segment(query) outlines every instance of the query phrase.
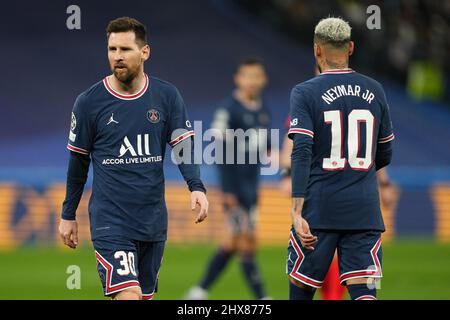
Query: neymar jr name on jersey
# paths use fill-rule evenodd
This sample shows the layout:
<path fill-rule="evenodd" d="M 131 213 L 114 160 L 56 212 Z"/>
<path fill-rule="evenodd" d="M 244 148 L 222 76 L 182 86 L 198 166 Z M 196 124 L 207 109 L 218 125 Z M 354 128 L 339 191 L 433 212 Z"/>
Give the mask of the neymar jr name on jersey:
<path fill-rule="evenodd" d="M 337 99 L 343 96 L 356 96 L 360 97 L 365 100 L 370 104 L 375 97 L 375 95 L 370 91 L 366 89 L 364 93 L 361 96 L 361 87 L 358 85 L 339 85 L 329 89 L 322 94 L 322 99 L 328 104 L 330 104 Z"/>

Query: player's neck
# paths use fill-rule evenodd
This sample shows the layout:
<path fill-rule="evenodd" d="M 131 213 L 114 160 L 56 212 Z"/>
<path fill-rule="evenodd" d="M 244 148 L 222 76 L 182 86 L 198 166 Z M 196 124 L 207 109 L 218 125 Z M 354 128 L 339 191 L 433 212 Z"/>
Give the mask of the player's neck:
<path fill-rule="evenodd" d="M 137 75 L 131 82 L 127 83 L 122 82 L 116 78 L 113 74 L 108 77 L 108 81 L 113 89 L 114 90 L 120 93 L 125 94 L 133 94 L 138 92 L 144 88 L 145 84 L 145 75 L 143 71 L 138 73 L 138 77 Z"/>
<path fill-rule="evenodd" d="M 246 108 L 252 110 L 259 110 L 261 106 L 261 100 L 259 96 L 251 96 L 242 91 L 237 89 L 234 93 L 234 97 Z"/>
<path fill-rule="evenodd" d="M 333 68 L 335 67 L 324 68 L 321 70 L 321 74 L 322 73 L 329 71 L 344 70 L 346 70 L 351 69 L 347 66 L 341 66 L 343 67 Z"/>
<path fill-rule="evenodd" d="M 320 67 L 321 67 L 321 71 L 322 73 L 329 70 L 338 70 L 347 69 L 349 68 L 348 59 L 335 60 L 327 59 L 324 61 Z"/>

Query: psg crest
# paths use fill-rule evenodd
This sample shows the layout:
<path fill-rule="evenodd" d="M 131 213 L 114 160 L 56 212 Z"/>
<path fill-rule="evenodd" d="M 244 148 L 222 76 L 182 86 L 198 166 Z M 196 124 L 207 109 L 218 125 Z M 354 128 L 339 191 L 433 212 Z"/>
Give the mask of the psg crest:
<path fill-rule="evenodd" d="M 76 118 L 74 113 L 72 111 L 71 118 L 71 131 L 75 131 L 74 130 L 76 127 L 76 122 L 77 124 Z"/>
<path fill-rule="evenodd" d="M 155 109 L 149 109 L 147 113 L 147 119 L 152 123 L 158 123 L 160 120 L 160 116 L 159 112 Z"/>

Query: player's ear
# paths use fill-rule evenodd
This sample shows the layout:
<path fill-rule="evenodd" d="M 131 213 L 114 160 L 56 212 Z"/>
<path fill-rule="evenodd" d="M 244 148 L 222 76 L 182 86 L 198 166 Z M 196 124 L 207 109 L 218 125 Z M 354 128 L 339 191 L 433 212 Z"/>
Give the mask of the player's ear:
<path fill-rule="evenodd" d="M 150 51 L 150 46 L 147 44 L 145 45 L 141 48 L 142 58 L 145 62 L 150 56 L 151 50 Z"/>
<path fill-rule="evenodd" d="M 348 53 L 350 57 L 353 53 L 354 49 L 354 42 L 352 41 L 349 42 Z"/>
<path fill-rule="evenodd" d="M 322 51 L 320 45 L 316 42 L 314 42 L 314 55 L 317 59 L 318 58 L 322 55 Z"/>

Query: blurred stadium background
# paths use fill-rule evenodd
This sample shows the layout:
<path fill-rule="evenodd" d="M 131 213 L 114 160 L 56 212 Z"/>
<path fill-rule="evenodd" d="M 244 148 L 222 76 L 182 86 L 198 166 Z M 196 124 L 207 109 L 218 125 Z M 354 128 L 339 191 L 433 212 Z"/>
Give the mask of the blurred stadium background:
<path fill-rule="evenodd" d="M 450 51 L 450 1 L 428 0 L 354 1 L 259 0 L 135 1 L 128 3 L 113 1 L 54 1 L 7 2 L 2 4 L 0 36 L 2 40 L 2 75 L 0 91 L 0 299 L 101 299 L 101 288 L 89 239 L 87 205 L 90 181 L 78 211 L 82 247 L 74 251 L 62 247 L 57 236 L 57 226 L 65 190 L 65 176 L 68 154 L 66 147 L 72 104 L 77 95 L 109 72 L 106 56 L 105 28 L 109 20 L 124 15 L 135 17 L 147 25 L 153 54 L 145 69 L 148 73 L 174 83 L 181 91 L 188 106 L 191 120 L 202 120 L 204 129 L 208 127 L 217 102 L 230 93 L 235 64 L 243 57 L 256 56 L 265 60 L 270 78 L 266 96 L 273 113 L 273 127 L 282 129 L 289 109 L 289 92 L 293 85 L 312 77 L 314 65 L 311 40 L 314 26 L 320 18 L 338 14 L 351 22 L 356 48 L 350 67 L 374 77 L 384 85 L 390 105 L 396 134 L 394 159 L 387 171 L 400 190 L 400 198 L 395 208 L 383 212 L 387 228 L 384 238 L 384 277 L 379 296 L 386 299 L 450 299 L 450 76 L 448 55 Z M 208 187 L 211 212 L 207 222 L 197 226 L 188 207 L 188 194 L 176 167 L 166 160 L 166 195 L 169 212 L 169 238 L 160 279 L 160 299 L 181 299 L 186 290 L 198 280 L 208 258 L 222 234 L 223 218 L 214 167 L 202 164 L 202 176 Z M 261 248 L 258 256 L 270 295 L 276 299 L 287 299 L 285 257 L 290 223 L 289 212 L 290 200 L 279 191 L 278 176 L 265 177 L 261 192 L 259 234 Z M 211 292 L 212 299 L 251 299 L 237 265 L 233 263 Z M 81 290 L 66 289 L 66 267 L 77 264 L 82 272 Z M 381 30 L 368 30 L 366 7 L 376 3 L 381 9 Z M 66 8 L 74 3 L 81 8 L 81 30 L 68 30 Z"/>

